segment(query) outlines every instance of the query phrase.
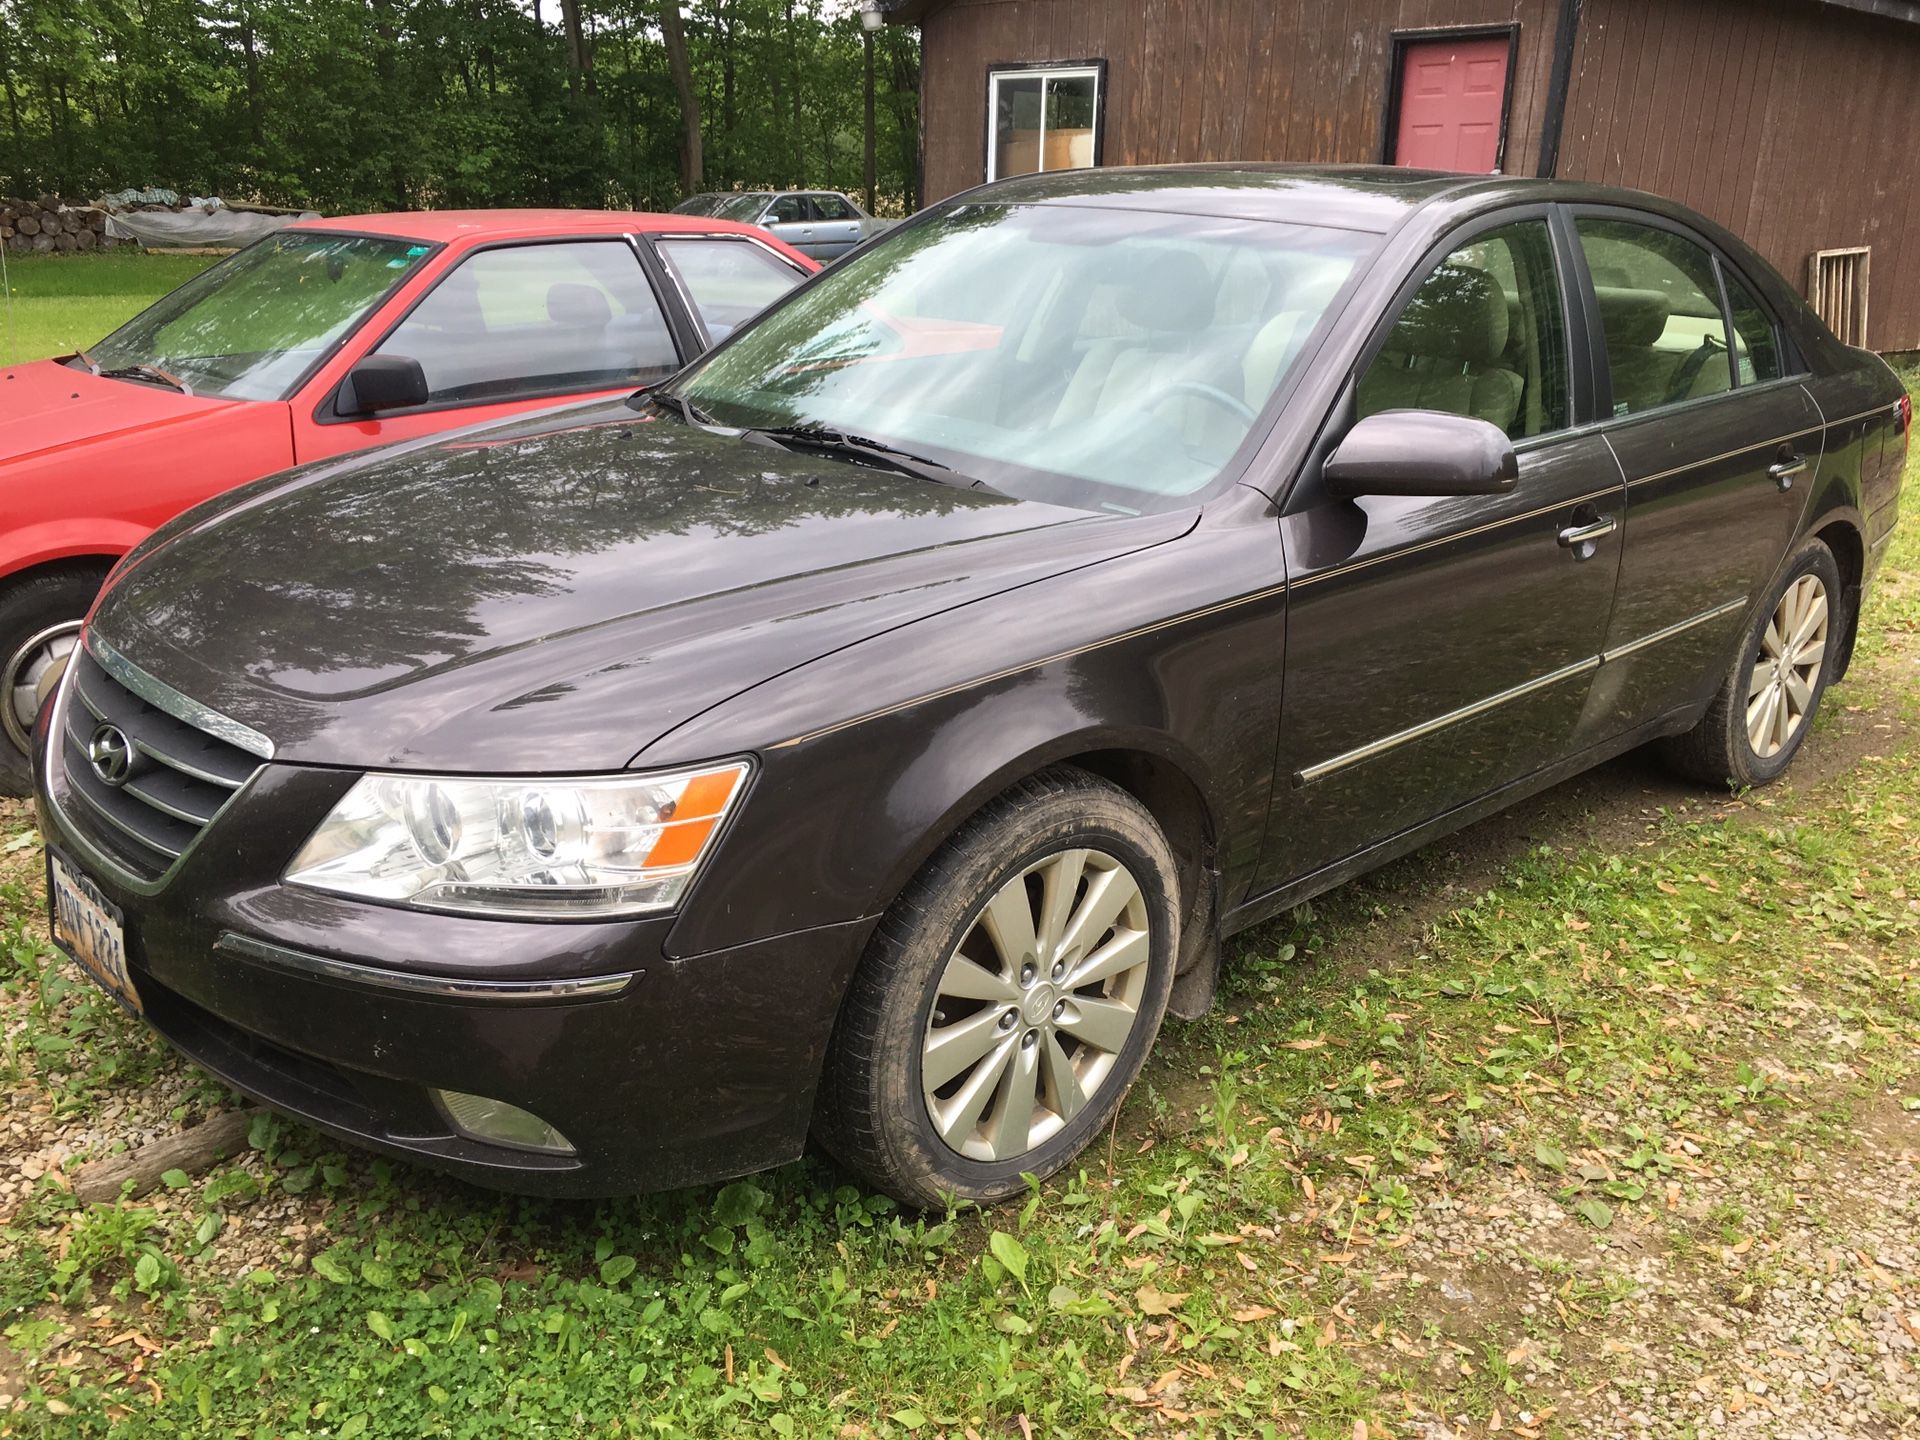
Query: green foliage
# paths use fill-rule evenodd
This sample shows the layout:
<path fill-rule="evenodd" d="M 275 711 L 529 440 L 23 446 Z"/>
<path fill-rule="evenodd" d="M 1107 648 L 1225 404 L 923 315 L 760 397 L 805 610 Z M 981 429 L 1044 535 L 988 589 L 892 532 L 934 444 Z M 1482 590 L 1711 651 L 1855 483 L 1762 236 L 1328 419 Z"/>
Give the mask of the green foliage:
<path fill-rule="evenodd" d="M 564 205 L 667 209 L 680 199 L 680 111 L 669 75 L 655 0 L 577 0 L 585 52 L 575 64 L 566 37 L 566 5 L 504 0 L 149 0 L 135 7 L 110 0 L 0 0 L 0 193 L 90 195 L 125 186 L 152 186 L 344 211 L 469 206 Z M 705 188 L 820 186 L 863 188 L 863 39 L 856 10 L 822 0 L 684 0 L 686 38 L 704 124 Z M 898 212 L 917 192 L 917 43 L 910 29 L 890 26 L 874 37 L 877 187 L 881 207 Z"/>

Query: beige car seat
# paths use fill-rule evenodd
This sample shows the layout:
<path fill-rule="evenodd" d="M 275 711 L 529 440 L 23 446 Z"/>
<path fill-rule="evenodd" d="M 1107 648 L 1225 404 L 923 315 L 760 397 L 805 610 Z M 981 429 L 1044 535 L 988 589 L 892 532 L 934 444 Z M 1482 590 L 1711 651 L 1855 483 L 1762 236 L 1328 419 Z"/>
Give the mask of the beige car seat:
<path fill-rule="evenodd" d="M 1523 378 L 1504 363 L 1510 322 L 1507 296 L 1485 271 L 1454 264 L 1442 264 L 1417 291 L 1391 333 L 1385 347 L 1359 383 L 1358 402 L 1361 417 L 1392 409 L 1429 410 L 1480 418 L 1507 432 L 1519 411 Z"/>
<path fill-rule="evenodd" d="M 1098 339 L 1089 345 L 1066 387 L 1056 411 L 1055 424 L 1071 423 L 1150 405 L 1179 429 L 1188 444 L 1207 452 L 1210 437 L 1231 438 L 1225 449 L 1229 453 L 1240 437 L 1223 433 L 1221 406 L 1194 395 L 1164 394 L 1167 385 L 1191 380 L 1237 393 L 1231 377 L 1215 373 L 1221 365 L 1205 338 L 1216 314 L 1216 286 L 1199 258 L 1185 251 L 1164 251 L 1120 284 L 1117 297 L 1120 317 L 1134 333 Z"/>
<path fill-rule="evenodd" d="M 1634 413 L 1670 403 L 1719 393 L 1731 388 L 1731 372 L 1719 322 L 1674 315 L 1667 294 L 1657 289 L 1596 285 L 1595 294 L 1605 335 L 1615 413 Z"/>

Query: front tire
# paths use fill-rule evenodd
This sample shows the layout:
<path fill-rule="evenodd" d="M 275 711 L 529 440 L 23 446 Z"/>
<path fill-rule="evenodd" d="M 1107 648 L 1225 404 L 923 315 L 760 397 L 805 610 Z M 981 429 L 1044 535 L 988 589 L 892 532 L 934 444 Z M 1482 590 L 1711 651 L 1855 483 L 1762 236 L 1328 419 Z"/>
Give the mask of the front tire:
<path fill-rule="evenodd" d="M 1025 1190 L 1024 1173 L 1046 1178 L 1068 1164 L 1110 1121 L 1144 1061 L 1164 1014 L 1178 949 L 1177 879 L 1171 851 L 1151 816 L 1132 796 L 1086 773 L 1059 766 L 1023 782 L 985 807 L 934 855 L 886 914 L 860 964 L 832 1038 L 816 1116 L 816 1137 L 840 1161 L 907 1205 L 934 1209 L 952 1202 L 994 1203 Z"/>
<path fill-rule="evenodd" d="M 106 575 L 106 567 L 80 566 L 34 575 L 0 589 L 0 795 L 26 796 L 31 791 L 30 749 L 32 726 L 76 643 L 80 626 Z"/>
<path fill-rule="evenodd" d="M 1768 784 L 1785 772 L 1805 739 L 1841 652 L 1845 625 L 1844 590 L 1835 556 L 1824 543 L 1814 538 L 1803 545 L 1752 620 L 1734 662 L 1704 716 L 1693 729 L 1664 743 L 1665 758 L 1682 774 L 1711 784 L 1752 787 Z"/>

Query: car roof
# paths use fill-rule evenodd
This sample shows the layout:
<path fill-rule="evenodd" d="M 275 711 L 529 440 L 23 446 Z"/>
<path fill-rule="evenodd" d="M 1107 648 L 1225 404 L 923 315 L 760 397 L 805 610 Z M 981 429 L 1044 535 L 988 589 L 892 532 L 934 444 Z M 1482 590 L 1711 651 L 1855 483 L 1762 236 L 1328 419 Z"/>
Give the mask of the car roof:
<path fill-rule="evenodd" d="M 756 227 L 709 217 L 678 214 L 561 209 L 507 209 L 398 212 L 337 216 L 295 222 L 289 230 L 345 232 L 381 235 L 433 244 L 464 243 L 561 235 L 613 235 L 629 233 L 759 233 Z"/>
<path fill-rule="evenodd" d="M 1619 188 L 1513 176 L 1464 174 L 1379 165 L 1330 166 L 1224 162 L 1057 171 L 994 182 L 955 198 L 1031 204 L 1051 203 L 1170 212 L 1329 226 L 1380 233 L 1397 229 L 1412 213 L 1437 202 L 1460 201 L 1525 203 L 1550 200 L 1612 202 L 1671 212 L 1679 208 L 1655 197 Z"/>

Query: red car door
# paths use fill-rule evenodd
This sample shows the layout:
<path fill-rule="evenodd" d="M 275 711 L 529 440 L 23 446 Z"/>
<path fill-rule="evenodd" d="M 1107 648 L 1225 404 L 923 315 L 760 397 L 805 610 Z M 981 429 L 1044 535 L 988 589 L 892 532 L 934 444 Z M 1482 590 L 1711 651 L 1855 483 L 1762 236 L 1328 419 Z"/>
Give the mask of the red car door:
<path fill-rule="evenodd" d="M 671 310 L 633 245 L 618 235 L 575 236 L 474 245 L 453 252 L 393 297 L 360 338 L 320 371 L 293 404 L 296 458 L 305 462 L 374 445 L 411 439 L 590 396 L 622 394 L 671 373 L 699 348 L 688 321 Z M 428 382 L 426 404 L 374 414 L 342 410 L 341 383 L 358 360 L 376 354 L 418 360 Z"/>

